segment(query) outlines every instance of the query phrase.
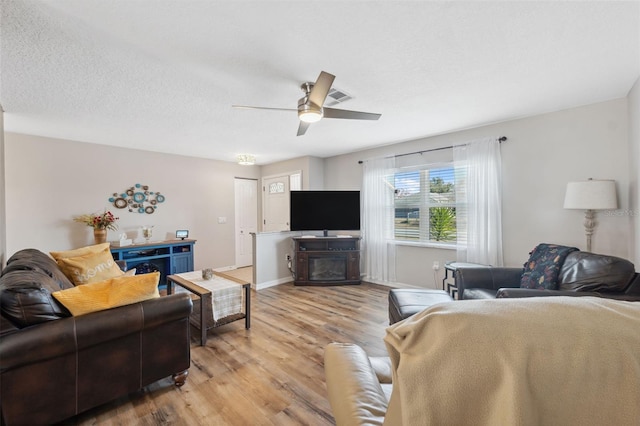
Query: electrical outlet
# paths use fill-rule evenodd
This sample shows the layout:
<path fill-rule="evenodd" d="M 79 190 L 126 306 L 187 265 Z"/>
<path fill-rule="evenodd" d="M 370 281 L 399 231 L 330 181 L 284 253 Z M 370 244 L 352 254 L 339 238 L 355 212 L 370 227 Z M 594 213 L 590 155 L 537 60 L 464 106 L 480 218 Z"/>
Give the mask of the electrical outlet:
<path fill-rule="evenodd" d="M 291 256 L 290 254 L 286 254 L 285 259 L 286 257 L 286 261 L 290 261 L 291 260 Z"/>
<path fill-rule="evenodd" d="M 433 263 L 432 267 L 434 271 L 438 271 L 440 269 L 440 265 L 439 261 L 433 261 Z"/>

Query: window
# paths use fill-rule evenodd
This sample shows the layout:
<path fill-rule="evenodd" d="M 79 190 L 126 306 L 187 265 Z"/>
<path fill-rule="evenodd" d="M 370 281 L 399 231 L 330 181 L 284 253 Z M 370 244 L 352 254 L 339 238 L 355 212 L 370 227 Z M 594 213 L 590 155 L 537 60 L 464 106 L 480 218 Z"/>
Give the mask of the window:
<path fill-rule="evenodd" d="M 413 168 L 409 170 L 396 172 L 393 177 L 395 191 L 394 202 L 394 232 L 396 240 L 424 242 L 455 243 L 457 239 L 456 218 L 456 180 L 453 165 L 448 164 L 429 167 Z"/>

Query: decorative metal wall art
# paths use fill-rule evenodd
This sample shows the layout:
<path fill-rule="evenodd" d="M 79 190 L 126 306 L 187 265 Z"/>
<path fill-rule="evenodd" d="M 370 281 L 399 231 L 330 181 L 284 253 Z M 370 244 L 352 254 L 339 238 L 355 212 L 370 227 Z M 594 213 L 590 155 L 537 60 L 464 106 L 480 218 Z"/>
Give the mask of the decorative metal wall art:
<path fill-rule="evenodd" d="M 135 212 L 140 213 L 153 214 L 157 208 L 159 204 L 165 202 L 165 196 L 158 192 L 150 191 L 148 186 L 137 183 L 135 185 L 129 188 L 124 193 L 113 193 L 109 200 L 116 208 L 121 209 L 128 208 L 128 212 Z"/>

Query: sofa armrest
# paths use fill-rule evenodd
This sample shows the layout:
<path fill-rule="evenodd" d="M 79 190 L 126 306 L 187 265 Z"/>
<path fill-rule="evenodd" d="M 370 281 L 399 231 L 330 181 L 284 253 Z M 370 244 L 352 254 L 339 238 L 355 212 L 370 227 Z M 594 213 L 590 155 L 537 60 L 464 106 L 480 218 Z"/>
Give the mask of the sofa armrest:
<path fill-rule="evenodd" d="M 0 373 L 20 366 L 38 362 L 72 353 L 87 347 L 168 323 L 180 318 L 188 318 L 192 309 L 192 303 L 188 294 L 180 293 L 174 295 L 152 299 L 145 301 L 79 316 L 59 319 L 25 328 L 0 338 Z"/>
<path fill-rule="evenodd" d="M 460 299 L 464 299 L 464 290 L 470 288 L 481 288 L 495 290 L 506 287 L 519 287 L 521 276 L 523 272 L 523 268 L 493 267 L 465 267 L 456 269 L 455 276 L 455 282 L 458 289 Z"/>
<path fill-rule="evenodd" d="M 391 362 L 389 356 L 385 357 L 369 357 L 369 360 L 378 380 L 382 384 L 392 384 L 392 367 Z"/>
<path fill-rule="evenodd" d="M 630 283 L 627 287 L 625 291 L 625 295 L 634 296 L 640 298 L 640 273 L 635 273 Z"/>
<path fill-rule="evenodd" d="M 502 288 L 498 290 L 496 297 L 499 298 L 514 298 L 537 297 L 564 296 L 570 296 L 574 297 L 585 296 L 594 296 L 598 297 L 602 295 L 594 292 L 562 291 L 558 290 L 531 289 L 525 288 Z"/>
<path fill-rule="evenodd" d="M 368 357 L 362 348 L 354 344 L 330 343 L 325 350 L 324 362 L 326 381 L 330 405 L 337 425 L 383 425 L 388 403 L 387 399 Z"/>
<path fill-rule="evenodd" d="M 500 288 L 497 293 L 496 298 L 514 298 L 537 297 L 563 296 L 578 297 L 583 297 L 587 296 L 596 297 L 627 301 L 640 301 L 640 295 L 627 295 L 622 293 L 586 292 L 588 291 L 554 290 L 533 289 L 521 288 Z"/>

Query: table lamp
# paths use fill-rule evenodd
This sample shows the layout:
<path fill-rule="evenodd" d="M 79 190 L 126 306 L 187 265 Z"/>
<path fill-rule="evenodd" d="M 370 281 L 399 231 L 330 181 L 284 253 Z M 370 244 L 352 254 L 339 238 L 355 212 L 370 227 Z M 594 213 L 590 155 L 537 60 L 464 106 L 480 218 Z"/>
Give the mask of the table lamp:
<path fill-rule="evenodd" d="M 587 241 L 587 251 L 591 252 L 591 237 L 594 231 L 596 225 L 595 216 L 595 210 L 612 210 L 617 209 L 617 198 L 614 180 L 596 180 L 590 179 L 586 181 L 572 182 L 567 183 L 564 205 L 564 209 L 576 209 L 585 210 L 585 217 L 584 224 Z"/>

